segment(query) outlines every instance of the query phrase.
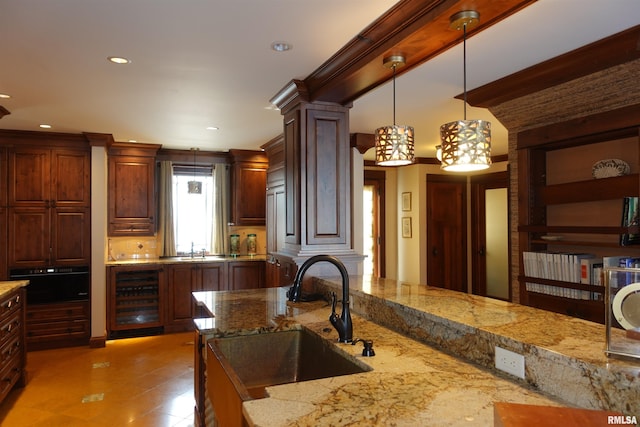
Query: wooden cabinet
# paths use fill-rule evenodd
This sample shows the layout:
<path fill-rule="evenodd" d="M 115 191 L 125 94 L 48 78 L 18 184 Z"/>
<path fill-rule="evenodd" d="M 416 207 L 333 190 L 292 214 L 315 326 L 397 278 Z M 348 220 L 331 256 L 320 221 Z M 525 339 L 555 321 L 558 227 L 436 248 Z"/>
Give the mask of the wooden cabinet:
<path fill-rule="evenodd" d="M 88 149 L 52 148 L 29 147 L 12 147 L 8 154 L 8 172 L 9 176 L 7 221 L 8 225 L 8 267 L 32 267 L 54 265 L 87 265 L 90 261 L 90 154 Z"/>
<path fill-rule="evenodd" d="M 265 287 L 265 279 L 266 274 L 264 261 L 228 261 L 228 290 L 235 290 L 261 288 Z"/>
<path fill-rule="evenodd" d="M 542 279 L 525 274 L 524 252 L 590 253 L 596 256 L 640 256 L 640 246 L 620 246 L 620 235 L 628 233 L 639 233 L 638 227 L 622 227 L 621 222 L 624 197 L 638 197 L 640 193 L 640 147 L 638 107 L 595 115 L 518 133 L 519 230 L 521 267 L 519 276 L 520 301 L 524 304 L 604 323 L 604 287 L 559 280 Z M 596 179 L 592 176 L 592 167 L 598 160 L 619 158 L 630 164 L 630 174 Z"/>
<path fill-rule="evenodd" d="M 162 330 L 165 322 L 165 276 L 164 269 L 157 265 L 138 265 L 136 266 L 116 266 L 108 267 L 108 286 L 107 303 L 109 335 L 114 338 L 126 332 L 141 329 L 147 329 Z"/>
<path fill-rule="evenodd" d="M 265 225 L 265 195 L 267 171 L 267 159 L 263 152 L 240 150 L 229 150 L 232 157 L 232 193 L 231 197 L 232 211 L 232 222 L 236 225 Z"/>
<path fill-rule="evenodd" d="M 8 280 L 7 254 L 8 244 L 8 232 L 7 201 L 8 191 L 7 187 L 8 173 L 7 148 L 0 146 L 0 280 Z"/>
<path fill-rule="evenodd" d="M 226 282 L 225 278 L 226 270 L 224 262 L 208 263 L 187 262 L 180 264 L 173 264 L 168 269 L 168 296 L 167 319 L 165 330 L 171 332 L 184 331 L 193 329 L 192 319 L 196 317 L 202 317 L 205 315 L 199 312 L 199 308 L 194 304 L 191 293 L 195 291 L 217 291 L 226 289 Z"/>
<path fill-rule="evenodd" d="M 265 287 L 275 287 L 288 286 L 292 285 L 297 271 L 297 267 L 296 263 L 286 257 L 270 255 L 266 263 L 266 280 Z"/>
<path fill-rule="evenodd" d="M 155 187 L 155 157 L 160 145 L 125 143 L 114 143 L 109 149 L 108 172 L 108 231 L 110 236 L 149 236 L 155 233 L 156 200 Z"/>
<path fill-rule="evenodd" d="M 113 266 L 107 267 L 108 286 L 107 303 L 107 321 L 110 337 L 115 338 L 132 334 L 145 334 L 147 329 L 153 332 L 177 332 L 193 330 L 192 318 L 209 317 L 208 313 L 194 303 L 192 293 L 196 291 L 212 291 L 261 288 L 265 286 L 265 262 L 261 260 L 218 261 L 210 262 L 187 261 L 165 264 L 148 264 Z"/>
<path fill-rule="evenodd" d="M 25 370 L 26 362 L 25 335 L 25 292 L 24 288 L 18 288 L 4 294 L 0 299 L 0 402 L 4 399 L 14 386 L 23 387 L 26 383 L 26 374 Z"/>
<path fill-rule="evenodd" d="M 29 351 L 56 348 L 63 346 L 86 345 L 90 337 L 90 301 L 70 301 L 66 302 L 43 304 L 29 304 L 26 323 L 27 331 L 27 346 Z"/>
<path fill-rule="evenodd" d="M 284 144 L 284 136 L 282 135 L 262 146 L 267 156 L 268 160 L 266 196 L 266 212 L 265 227 L 266 225 L 267 254 L 271 254 L 276 253 L 284 248 L 286 212 L 285 173 Z"/>

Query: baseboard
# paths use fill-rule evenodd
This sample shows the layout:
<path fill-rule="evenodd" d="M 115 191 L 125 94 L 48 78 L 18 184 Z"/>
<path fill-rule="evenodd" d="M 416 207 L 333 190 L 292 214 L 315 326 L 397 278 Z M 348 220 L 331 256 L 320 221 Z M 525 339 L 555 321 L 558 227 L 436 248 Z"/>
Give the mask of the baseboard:
<path fill-rule="evenodd" d="M 101 348 L 106 346 L 106 336 L 101 336 L 103 337 L 91 337 L 89 343 L 89 347 L 92 348 Z"/>

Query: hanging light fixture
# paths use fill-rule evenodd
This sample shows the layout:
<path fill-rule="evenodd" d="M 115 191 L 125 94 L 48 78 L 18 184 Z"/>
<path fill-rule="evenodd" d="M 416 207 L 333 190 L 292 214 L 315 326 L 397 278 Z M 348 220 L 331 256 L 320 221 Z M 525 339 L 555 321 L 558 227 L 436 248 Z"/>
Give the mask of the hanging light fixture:
<path fill-rule="evenodd" d="M 190 148 L 193 152 L 193 180 L 188 181 L 188 194 L 202 194 L 202 182 L 196 180 L 196 157 L 198 148 Z"/>
<path fill-rule="evenodd" d="M 464 119 L 447 123 L 440 127 L 442 151 L 441 169 L 449 171 L 460 172 L 475 171 L 488 168 L 491 163 L 491 135 L 490 122 L 482 120 L 467 120 L 466 115 L 467 100 L 466 77 L 466 34 L 467 28 L 472 28 L 479 23 L 479 13 L 475 11 L 462 11 L 450 16 L 450 27 L 457 30 L 463 29 L 463 63 L 464 85 Z"/>
<path fill-rule="evenodd" d="M 396 125 L 395 109 L 395 87 L 396 67 L 405 64 L 405 58 L 400 55 L 392 55 L 383 60 L 383 66 L 393 69 L 393 125 L 378 128 L 375 132 L 376 165 L 385 166 L 398 166 L 410 164 L 414 162 L 414 128 L 410 126 L 400 126 Z"/>

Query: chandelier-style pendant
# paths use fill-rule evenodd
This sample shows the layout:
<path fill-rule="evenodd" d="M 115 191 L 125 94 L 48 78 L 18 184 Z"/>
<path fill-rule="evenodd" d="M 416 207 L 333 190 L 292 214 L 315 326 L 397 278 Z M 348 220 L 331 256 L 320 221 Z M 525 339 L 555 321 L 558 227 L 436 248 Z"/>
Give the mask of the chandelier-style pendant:
<path fill-rule="evenodd" d="M 491 135 L 490 122 L 482 120 L 459 120 L 444 124 L 440 127 L 440 131 L 442 143 L 442 153 L 441 168 L 448 171 L 461 172 L 482 170 L 488 168 L 491 163 Z"/>
<path fill-rule="evenodd" d="M 378 128 L 375 132 L 376 164 L 383 166 L 398 166 L 410 164 L 414 162 L 414 128 L 410 126 L 404 126 L 395 125 L 391 126 L 386 126 Z"/>

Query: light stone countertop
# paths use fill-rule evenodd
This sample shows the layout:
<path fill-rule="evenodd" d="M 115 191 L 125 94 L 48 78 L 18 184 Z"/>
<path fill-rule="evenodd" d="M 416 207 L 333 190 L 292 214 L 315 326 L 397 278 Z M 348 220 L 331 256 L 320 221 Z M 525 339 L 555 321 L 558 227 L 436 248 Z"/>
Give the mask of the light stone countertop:
<path fill-rule="evenodd" d="M 9 293 L 17 288 L 23 287 L 28 285 L 30 281 L 26 280 L 16 280 L 14 281 L 0 281 L 0 298 Z"/>
<path fill-rule="evenodd" d="M 195 256 L 192 258 L 188 256 L 181 256 L 157 258 L 130 258 L 114 260 L 110 260 L 104 263 L 107 266 L 145 265 L 152 264 L 171 264 L 194 263 L 224 262 L 243 261 L 265 261 L 268 257 L 264 254 L 258 254 L 256 255 L 221 256 Z"/>
<path fill-rule="evenodd" d="M 600 391 L 599 399 L 591 399 L 592 392 L 605 378 L 599 370 L 609 368 L 603 353 L 604 336 L 589 345 L 597 355 L 582 349 L 586 342 L 576 342 L 576 337 L 586 333 L 589 340 L 603 330 L 602 326 L 580 321 L 576 323 L 570 318 L 495 300 L 429 287 L 384 280 L 373 283 L 352 277 L 351 292 L 354 338 L 373 339 L 376 357 L 361 357 L 362 345 L 334 344 L 372 367 L 373 371 L 360 374 L 268 387 L 269 398 L 244 402 L 244 414 L 254 426 L 301 426 L 376 425 L 437 426 L 446 425 L 485 426 L 493 424 L 493 402 L 505 402 L 618 410 L 628 415 L 637 415 L 639 400 L 629 401 L 637 396 L 638 366 L 624 362 L 613 362 L 618 373 L 628 374 L 625 378 L 617 377 Z M 216 316 L 195 321 L 200 332 L 212 336 L 226 336 L 277 331 L 304 326 L 334 342 L 338 335 L 328 322 L 330 307 L 326 302 L 292 303 L 287 301 L 285 288 L 194 293 L 194 297 Z M 493 343 L 526 355 L 527 382 L 493 370 Z M 338 290 L 338 278 L 315 281 L 319 291 Z M 616 392 L 629 387 L 636 387 L 621 394 L 616 404 L 606 407 Z M 569 384 L 585 365 L 594 369 L 583 373 L 578 384 Z M 562 352 L 587 352 L 588 360 L 584 361 L 571 354 L 564 356 Z M 531 381 L 544 370 L 548 376 L 542 382 Z M 544 322 L 569 323 L 558 330 L 556 324 Z M 595 361 L 603 362 L 606 366 L 590 366 Z M 585 382 L 591 384 L 584 393 Z M 545 352 L 555 355 L 550 360 Z"/>

